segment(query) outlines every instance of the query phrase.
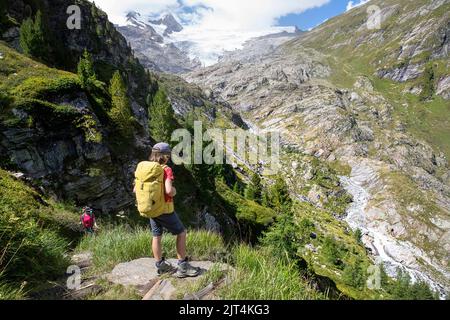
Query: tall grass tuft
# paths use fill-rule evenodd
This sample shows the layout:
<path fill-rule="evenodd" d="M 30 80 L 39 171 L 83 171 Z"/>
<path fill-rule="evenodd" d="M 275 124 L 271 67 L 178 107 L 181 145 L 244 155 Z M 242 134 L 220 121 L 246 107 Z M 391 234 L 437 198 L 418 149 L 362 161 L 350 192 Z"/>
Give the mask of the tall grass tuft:
<path fill-rule="evenodd" d="M 323 295 L 311 287 L 307 281 L 302 278 L 296 266 L 276 257 L 271 254 L 264 248 L 253 249 L 245 245 L 240 245 L 235 248 L 233 254 L 235 265 L 235 270 L 231 284 L 222 289 L 220 295 L 223 299 L 240 300 L 299 300 L 324 299 Z"/>
<path fill-rule="evenodd" d="M 20 300 L 25 299 L 24 293 L 22 287 L 18 288 L 1 280 L 1 277 L 0 280 L 0 300 Z"/>

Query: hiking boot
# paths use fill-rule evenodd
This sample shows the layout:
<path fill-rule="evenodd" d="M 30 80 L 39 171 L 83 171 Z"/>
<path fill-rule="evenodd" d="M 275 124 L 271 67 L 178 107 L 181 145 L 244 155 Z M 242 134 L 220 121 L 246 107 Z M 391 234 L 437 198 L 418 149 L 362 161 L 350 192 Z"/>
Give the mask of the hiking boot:
<path fill-rule="evenodd" d="M 174 267 L 168 262 L 163 258 L 161 261 L 156 263 L 157 271 L 158 275 L 161 275 L 172 272 L 174 269 Z"/>
<path fill-rule="evenodd" d="M 189 263 L 187 259 L 186 258 L 183 262 L 179 262 L 178 264 L 177 271 L 175 275 L 176 277 L 180 278 L 193 277 L 197 277 L 200 273 L 200 268 L 194 267 Z"/>

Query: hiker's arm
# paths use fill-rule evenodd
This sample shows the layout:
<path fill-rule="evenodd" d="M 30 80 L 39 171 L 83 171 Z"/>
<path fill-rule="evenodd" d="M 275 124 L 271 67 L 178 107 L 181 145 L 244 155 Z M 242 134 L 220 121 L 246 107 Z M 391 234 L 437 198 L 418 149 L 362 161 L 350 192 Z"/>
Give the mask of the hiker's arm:
<path fill-rule="evenodd" d="M 176 194 L 176 190 L 174 186 L 173 185 L 173 181 L 170 179 L 166 179 L 165 184 L 165 193 L 171 197 L 174 197 Z"/>

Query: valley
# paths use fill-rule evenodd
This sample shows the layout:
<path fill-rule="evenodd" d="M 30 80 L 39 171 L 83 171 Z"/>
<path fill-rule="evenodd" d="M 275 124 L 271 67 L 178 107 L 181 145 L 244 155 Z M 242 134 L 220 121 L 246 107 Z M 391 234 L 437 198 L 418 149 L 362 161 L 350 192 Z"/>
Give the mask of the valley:
<path fill-rule="evenodd" d="M 0 298 L 32 298 L 64 286 L 64 271 L 76 255 L 85 254 L 91 257 L 82 278 L 84 284 L 96 290 L 81 295 L 63 290 L 68 297 L 84 299 L 142 299 L 156 282 L 144 276 L 139 286 L 113 283 L 101 275 L 112 274 L 122 263 L 136 264 L 136 275 L 142 272 L 139 260 L 151 255 L 151 237 L 134 204 L 133 173 L 138 162 L 147 158 L 152 145 L 179 128 L 194 132 L 194 121 L 201 121 L 203 129 L 239 129 L 256 136 L 275 131 L 280 133 L 280 172 L 271 174 L 268 162 L 251 163 L 236 147 L 225 147 L 230 163 L 222 165 L 188 164 L 174 166 L 178 193 L 175 205 L 183 223 L 190 229 L 188 245 L 196 262 L 231 265 L 227 271 L 209 267 L 203 278 L 188 285 L 168 279 L 153 290 L 159 298 L 168 287 L 170 299 L 182 299 L 210 287 L 209 298 L 232 299 L 446 299 L 450 291 L 450 143 L 449 58 L 450 2 L 446 0 L 373 0 L 325 22 L 312 30 L 274 33 L 247 40 L 240 49 L 224 52 L 215 63 L 207 66 L 192 52 L 192 44 L 175 41 L 184 27 L 171 13 L 150 21 L 136 12 L 128 12 L 126 26 L 111 24 L 106 13 L 87 0 L 78 1 L 84 17 L 82 30 L 64 30 L 68 0 L 42 1 L 19 0 L 0 8 L 0 227 L 8 237 L 0 237 Z M 78 211 L 84 204 L 93 207 L 102 226 L 94 241 L 80 232 Z M 25 38 L 27 12 L 31 12 L 33 28 L 44 30 L 37 50 Z M 381 29 L 368 29 L 366 25 L 367 5 L 381 7 Z M 373 266 L 379 269 L 379 288 L 367 287 Z M 163 243 L 173 247 L 175 238 L 166 236 Z M 26 257 L 44 251 L 36 261 Z M 250 145 L 247 156 L 256 150 Z M 61 293 L 51 298 L 62 299 Z M 172 248 L 165 253 L 175 255 Z"/>

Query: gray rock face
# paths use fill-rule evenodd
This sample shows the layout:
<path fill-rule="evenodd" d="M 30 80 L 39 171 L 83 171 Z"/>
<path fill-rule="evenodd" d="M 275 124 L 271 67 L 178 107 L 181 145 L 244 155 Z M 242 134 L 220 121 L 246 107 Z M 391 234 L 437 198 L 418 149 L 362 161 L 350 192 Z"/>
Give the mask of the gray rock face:
<path fill-rule="evenodd" d="M 119 31 L 128 41 L 142 64 L 147 68 L 151 70 L 176 74 L 188 72 L 196 69 L 200 67 L 201 63 L 197 60 L 189 58 L 187 53 L 178 46 L 171 43 L 167 43 L 166 38 L 175 32 L 179 32 L 184 29 L 175 19 L 171 14 L 165 16 L 158 20 L 144 21 L 138 12 L 128 12 L 127 17 L 128 25 L 124 26 L 116 26 Z M 154 29 L 158 26 L 165 26 L 165 31 L 159 33 Z"/>
<path fill-rule="evenodd" d="M 390 70 L 384 70 L 378 71 L 378 76 L 381 78 L 385 78 L 393 80 L 399 82 L 405 82 L 414 79 L 418 78 L 423 72 L 424 68 L 422 66 L 418 65 L 406 65 L 406 66 Z"/>
<path fill-rule="evenodd" d="M 436 94 L 442 96 L 444 99 L 449 100 L 450 100 L 450 76 L 448 76 L 443 78 L 438 82 L 436 93 Z"/>
<path fill-rule="evenodd" d="M 11 110 L 12 116 L 19 125 L 0 125 L 0 151 L 12 164 L 29 177 L 39 180 L 45 190 L 64 199 L 74 200 L 79 205 L 90 205 L 97 209 L 105 211 L 115 211 L 134 205 L 134 196 L 131 191 L 133 167 L 137 158 L 133 152 L 148 152 L 150 141 L 147 128 L 147 111 L 144 106 L 149 80 L 142 76 L 145 70 L 132 55 L 132 51 L 125 39 L 108 20 L 106 14 L 85 0 L 79 4 L 83 18 L 82 23 L 82 30 L 70 30 L 66 27 L 67 15 L 64 9 L 73 4 L 68 0 L 42 1 L 42 11 L 47 13 L 49 30 L 59 30 L 53 34 L 57 45 L 64 48 L 64 58 L 54 63 L 64 63 L 64 68 L 74 70 L 82 53 L 86 48 L 93 56 L 93 60 L 108 69 L 124 68 L 129 88 L 132 110 L 137 120 L 137 129 L 133 151 L 128 154 L 117 154 L 111 146 L 110 133 L 98 116 L 83 89 L 76 89 L 72 92 L 55 94 L 46 98 L 49 102 L 69 108 L 73 114 L 69 116 L 61 115 L 51 119 L 38 113 L 30 114 L 23 110 Z M 25 1 L 8 1 L 8 14 L 20 23 L 25 17 Z M 1 35 L 3 40 L 14 46 L 19 35 L 16 29 L 9 29 Z M 89 130 L 96 130 L 102 137 L 101 141 L 89 140 Z M 85 115 L 92 120 L 91 128 L 86 129 L 82 122 Z M 26 124 L 28 118 L 33 119 L 32 123 Z"/>
<path fill-rule="evenodd" d="M 92 265 L 92 262 L 93 256 L 91 252 L 84 252 L 73 255 L 71 258 L 71 263 L 72 263 L 80 267 L 80 268 L 84 268 L 88 267 Z"/>
<path fill-rule="evenodd" d="M 68 124 L 63 132 L 60 126 L 42 129 L 38 121 L 35 126 L 28 128 L 13 127 L 9 128 L 0 128 L 0 149 L 5 150 L 5 155 L 23 172 L 30 177 L 41 180 L 46 188 L 54 192 L 61 198 L 74 200 L 81 205 L 89 205 L 104 211 L 117 210 L 133 204 L 133 197 L 129 189 L 131 184 L 130 177 L 133 175 L 124 174 L 119 164 L 114 162 L 109 148 L 105 144 L 86 141 L 85 134 L 79 129 Z M 72 101 L 66 101 L 67 105 L 79 106 L 81 99 L 83 105 L 89 110 L 90 106 L 85 97 L 80 96 Z M 21 115 L 27 117 L 26 113 Z"/>

